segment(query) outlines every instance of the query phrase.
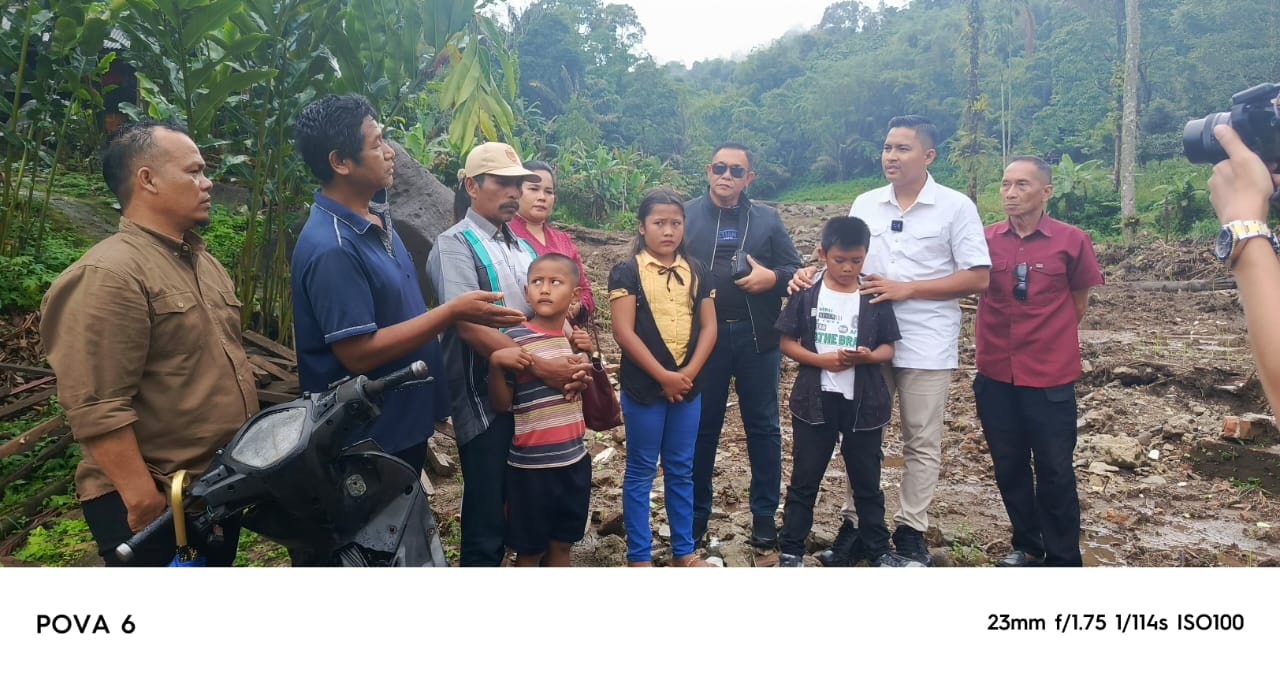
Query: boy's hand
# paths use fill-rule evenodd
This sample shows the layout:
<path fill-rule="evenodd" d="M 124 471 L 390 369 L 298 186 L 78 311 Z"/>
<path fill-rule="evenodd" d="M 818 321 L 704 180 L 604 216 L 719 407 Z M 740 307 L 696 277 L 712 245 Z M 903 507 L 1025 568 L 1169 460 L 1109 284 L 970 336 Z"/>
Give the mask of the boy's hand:
<path fill-rule="evenodd" d="M 573 331 L 570 340 L 574 348 L 582 352 L 591 353 L 593 348 L 590 336 L 586 330 L 579 328 Z"/>
<path fill-rule="evenodd" d="M 875 362 L 871 357 L 871 350 L 863 346 L 859 346 L 854 349 L 842 349 L 841 352 L 844 356 L 846 361 L 850 362 L 849 365 L 861 365 Z"/>
<path fill-rule="evenodd" d="M 509 347 L 494 351 L 490 357 L 490 364 L 504 370 L 516 372 L 526 370 L 532 363 L 532 357 L 527 351 L 522 348 L 516 347 Z"/>
<path fill-rule="evenodd" d="M 832 352 L 822 353 L 818 355 L 818 363 L 820 368 L 835 373 L 848 369 L 854 365 L 851 352 L 842 349 Z"/>
<path fill-rule="evenodd" d="M 464 321 L 497 328 L 504 328 L 518 326 L 526 320 L 525 314 L 517 310 L 497 304 L 503 297 L 503 293 L 475 290 L 460 295 L 444 305 L 450 310 L 450 315 L 454 321 Z"/>
<path fill-rule="evenodd" d="M 692 380 L 687 376 L 682 373 L 674 371 L 665 371 L 658 380 L 662 388 L 663 394 L 667 399 L 669 403 L 674 403 L 683 401 L 684 395 L 688 393 L 692 388 Z"/>

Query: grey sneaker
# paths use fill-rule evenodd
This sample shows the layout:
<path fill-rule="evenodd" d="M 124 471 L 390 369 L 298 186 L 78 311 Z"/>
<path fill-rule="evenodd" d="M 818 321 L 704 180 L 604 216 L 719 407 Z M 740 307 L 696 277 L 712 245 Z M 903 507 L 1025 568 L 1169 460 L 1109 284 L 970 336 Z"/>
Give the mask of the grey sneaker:
<path fill-rule="evenodd" d="M 887 552 L 869 561 L 870 566 L 877 567 L 891 567 L 898 568 L 925 567 L 926 565 L 919 562 L 902 556 L 892 552 Z"/>
<path fill-rule="evenodd" d="M 777 566 L 780 567 L 794 567 L 799 568 L 804 566 L 803 561 L 803 556 L 799 556 L 787 554 L 780 554 Z"/>

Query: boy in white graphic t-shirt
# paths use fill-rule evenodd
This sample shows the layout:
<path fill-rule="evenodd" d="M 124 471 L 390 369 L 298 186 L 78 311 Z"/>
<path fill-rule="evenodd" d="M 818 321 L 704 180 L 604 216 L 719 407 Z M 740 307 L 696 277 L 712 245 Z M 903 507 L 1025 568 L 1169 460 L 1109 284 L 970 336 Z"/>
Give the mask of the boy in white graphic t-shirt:
<path fill-rule="evenodd" d="M 804 542 L 811 528 L 817 492 L 838 438 L 859 519 L 856 560 L 864 557 L 874 566 L 907 566 L 907 561 L 889 551 L 889 535 L 884 518 L 884 496 L 880 489 L 881 442 L 883 426 L 890 420 L 891 399 L 880 368 L 894 357 L 894 342 L 901 338 L 891 302 L 871 304 L 871 298 L 859 292 L 861 272 L 871 237 L 866 223 L 856 217 L 836 217 L 823 226 L 819 256 L 827 261 L 827 269 L 815 285 L 792 296 L 777 322 L 781 352 L 801 364 L 791 395 L 790 406 L 793 424 L 793 468 L 785 500 L 779 567 L 803 566 Z"/>

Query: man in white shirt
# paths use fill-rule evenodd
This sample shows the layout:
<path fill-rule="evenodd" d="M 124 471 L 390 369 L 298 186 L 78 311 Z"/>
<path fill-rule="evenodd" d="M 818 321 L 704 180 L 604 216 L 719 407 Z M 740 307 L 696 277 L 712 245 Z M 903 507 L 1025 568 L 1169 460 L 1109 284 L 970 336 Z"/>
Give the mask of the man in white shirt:
<path fill-rule="evenodd" d="M 982 223 L 975 205 L 965 195 L 936 183 L 927 170 L 936 157 L 937 128 L 924 117 L 911 115 L 892 118 L 882 152 L 882 168 L 889 185 L 857 196 L 849 214 L 867 222 L 872 234 L 860 293 L 875 296 L 877 302 L 893 301 L 902 337 L 896 344 L 891 368 L 884 369 L 889 391 L 898 397 L 904 468 L 892 542 L 898 555 L 927 566 L 932 564 L 923 536 L 929 524 L 928 511 L 940 472 L 944 410 L 952 373 L 959 363 L 957 345 L 962 314 L 957 299 L 987 289 L 990 264 Z M 861 557 L 851 498 L 846 498 L 845 520 L 834 546 L 818 556 L 825 566 L 849 566 Z M 795 284 L 806 285 L 812 269 L 798 271 Z"/>

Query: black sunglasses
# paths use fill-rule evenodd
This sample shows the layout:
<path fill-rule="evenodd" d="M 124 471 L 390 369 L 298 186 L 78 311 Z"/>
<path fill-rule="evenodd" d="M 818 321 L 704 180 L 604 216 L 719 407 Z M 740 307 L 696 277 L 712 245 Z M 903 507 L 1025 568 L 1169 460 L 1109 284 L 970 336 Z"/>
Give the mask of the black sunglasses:
<path fill-rule="evenodd" d="M 730 166 L 722 162 L 712 164 L 711 168 L 713 175 L 718 176 L 723 175 L 727 170 L 733 178 L 738 179 L 745 177 L 747 169 L 741 166 L 736 165 Z"/>
<path fill-rule="evenodd" d="M 1016 299 L 1020 301 L 1026 301 L 1028 292 L 1028 265 L 1026 262 L 1015 265 L 1014 273 L 1016 280 L 1013 290 L 1013 294 Z"/>

